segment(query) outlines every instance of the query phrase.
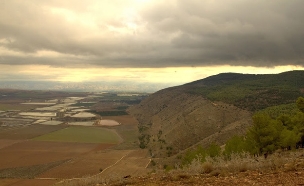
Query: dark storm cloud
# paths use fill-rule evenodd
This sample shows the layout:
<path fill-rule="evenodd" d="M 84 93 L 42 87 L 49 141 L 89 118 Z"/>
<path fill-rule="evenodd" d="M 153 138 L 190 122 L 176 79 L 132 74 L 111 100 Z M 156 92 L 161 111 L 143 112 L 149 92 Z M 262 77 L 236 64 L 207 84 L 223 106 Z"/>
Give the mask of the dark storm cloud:
<path fill-rule="evenodd" d="M 95 1 L 62 3 L 61 1 L 21 1 L 13 0 L 0 2 L 0 50 L 4 51 L 0 60 L 0 64 L 44 64 L 56 66 L 82 66 L 89 65 L 111 67 L 154 67 L 187 66 L 231 65 L 242 66 L 262 66 L 297 65 L 304 66 L 304 24 L 303 20 L 304 14 L 304 0 L 272 0 L 266 1 L 262 0 L 250 1 L 240 0 L 218 1 L 182 0 L 152 1 L 145 6 L 134 10 L 137 14 L 132 19 L 132 24 L 136 24 L 138 28 L 131 29 L 127 27 L 127 33 L 111 31 L 110 27 L 122 30 L 127 26 L 123 17 L 104 18 L 102 14 L 91 14 L 89 5 L 93 5 Z M 57 8 L 56 11 L 66 10 L 75 14 L 91 15 L 96 26 L 92 29 L 84 23 L 64 19 L 61 14 L 53 13 L 51 8 Z M 35 56 L 40 50 L 53 51 L 60 54 L 60 56 Z M 13 52 L 18 52 L 22 56 L 15 56 Z M 14 51 L 4 56 L 5 51 Z M 108 7 L 103 7 L 100 11 L 104 10 Z"/>

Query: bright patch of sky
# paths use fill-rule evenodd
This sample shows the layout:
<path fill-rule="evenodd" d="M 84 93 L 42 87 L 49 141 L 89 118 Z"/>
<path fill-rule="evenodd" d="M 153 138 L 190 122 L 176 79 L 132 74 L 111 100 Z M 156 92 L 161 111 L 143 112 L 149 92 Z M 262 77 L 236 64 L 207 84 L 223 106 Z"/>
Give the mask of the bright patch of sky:
<path fill-rule="evenodd" d="M 97 81 L 101 80 L 112 81 L 132 81 L 181 84 L 223 72 L 255 73 L 277 73 L 290 70 L 303 70 L 304 64 L 304 10 L 304 1 L 300 0 L 289 1 L 283 0 L 263 0 L 249 1 L 229 0 L 225 1 L 175 0 L 162 1 L 158 0 L 113 0 L 109 1 L 89 0 L 85 1 L 79 0 L 52 0 L 48 1 L 34 0 L 21 1 L 17 0 L 0 1 L 0 81 L 23 80 L 37 80 L 71 82 Z"/>

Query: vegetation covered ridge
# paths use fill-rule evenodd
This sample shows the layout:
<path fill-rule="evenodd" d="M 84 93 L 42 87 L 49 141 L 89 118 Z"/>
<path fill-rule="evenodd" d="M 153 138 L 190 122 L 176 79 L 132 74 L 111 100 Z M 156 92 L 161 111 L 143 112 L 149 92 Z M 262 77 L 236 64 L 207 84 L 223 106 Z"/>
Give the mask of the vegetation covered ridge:
<path fill-rule="evenodd" d="M 140 123 L 138 127 L 140 133 L 139 140 L 141 148 L 150 148 L 152 156 L 170 156 L 188 148 L 197 143 L 201 142 L 207 145 L 214 140 L 222 144 L 230 137 L 235 134 L 244 134 L 249 126 L 252 124 L 252 113 L 273 106 L 292 104 L 299 97 L 304 95 L 304 71 L 290 71 L 285 73 L 260 75 L 250 74 L 224 73 L 208 77 L 204 79 L 176 87 L 168 88 L 157 92 L 151 95 L 139 104 L 128 110 L 137 118 Z"/>
<path fill-rule="evenodd" d="M 291 71 L 278 74 L 249 74 L 227 73 L 223 73 L 190 83 L 185 85 L 187 88 L 187 92 L 193 94 L 201 95 L 213 101 L 220 101 L 235 105 L 235 106 L 252 111 L 256 111 L 262 109 L 272 106 L 283 104 L 291 103 L 298 97 L 304 95 L 304 71 L 297 70 L 299 71 Z"/>
<path fill-rule="evenodd" d="M 207 149 L 200 146 L 187 152 L 182 159 L 182 164 L 187 166 L 198 159 L 202 162 L 206 161 L 207 157 L 216 158 L 214 157 L 222 156 L 226 159 L 231 159 L 231 155 L 247 153 L 256 156 L 264 155 L 265 159 L 270 154 L 278 150 L 291 150 L 304 147 L 304 97 L 299 97 L 294 105 L 293 109 L 285 110 L 283 106 L 279 106 L 273 107 L 257 112 L 253 115 L 253 125 L 248 130 L 246 134 L 241 136 L 237 135 L 232 136 L 225 144 L 223 152 L 218 144 L 212 143 Z M 289 104 L 288 108 L 292 108 Z"/>

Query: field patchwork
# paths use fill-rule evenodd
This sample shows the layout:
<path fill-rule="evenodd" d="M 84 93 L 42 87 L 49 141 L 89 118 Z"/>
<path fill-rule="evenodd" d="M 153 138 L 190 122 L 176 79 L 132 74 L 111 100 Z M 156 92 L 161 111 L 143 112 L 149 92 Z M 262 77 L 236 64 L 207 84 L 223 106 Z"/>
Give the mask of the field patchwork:
<path fill-rule="evenodd" d="M 0 149 L 0 169 L 12 168 L 19 167 L 24 167 L 38 165 L 70 159 L 87 152 L 91 151 L 100 145 L 93 143 L 82 143 L 60 142 L 30 141 L 26 141 L 14 144 Z"/>
<path fill-rule="evenodd" d="M 86 127 L 76 126 L 72 126 L 67 128 L 50 133 L 34 138 L 33 140 L 40 141 L 49 141 L 68 142 L 89 143 L 99 143 L 116 144 L 122 141 L 122 139 L 118 136 L 116 132 L 112 130 L 98 127 Z"/>
<path fill-rule="evenodd" d="M 1 130 L 0 128 L 0 139 L 20 140 L 32 139 L 32 138 L 36 137 L 56 131 L 68 127 L 64 125 L 55 125 L 53 126 L 49 125 L 45 125 L 33 124 L 35 125 L 26 126 L 15 129 L 7 130 Z"/>

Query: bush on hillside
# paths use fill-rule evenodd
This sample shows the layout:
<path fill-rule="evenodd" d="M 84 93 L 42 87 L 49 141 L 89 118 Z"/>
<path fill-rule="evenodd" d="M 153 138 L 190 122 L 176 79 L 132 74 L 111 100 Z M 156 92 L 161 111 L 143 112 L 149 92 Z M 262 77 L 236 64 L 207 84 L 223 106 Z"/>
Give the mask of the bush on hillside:
<path fill-rule="evenodd" d="M 303 145 L 303 141 L 300 140 L 304 135 L 304 112 L 301 111 L 302 105 L 304 102 L 304 98 L 300 97 L 296 103 L 299 110 L 294 110 L 295 107 L 290 105 L 286 106 L 278 106 L 266 109 L 258 112 L 252 117 L 253 121 L 253 126 L 248 130 L 247 134 L 243 137 L 239 136 L 235 136 L 228 140 L 223 153 L 228 159 L 232 153 L 249 152 L 253 155 L 259 155 L 272 153 L 278 149 L 292 149 L 296 148 L 297 144 Z M 291 108 L 289 111 L 285 108 Z"/>

